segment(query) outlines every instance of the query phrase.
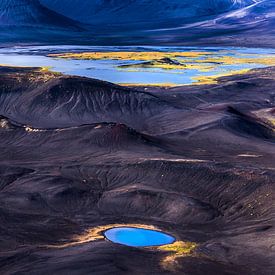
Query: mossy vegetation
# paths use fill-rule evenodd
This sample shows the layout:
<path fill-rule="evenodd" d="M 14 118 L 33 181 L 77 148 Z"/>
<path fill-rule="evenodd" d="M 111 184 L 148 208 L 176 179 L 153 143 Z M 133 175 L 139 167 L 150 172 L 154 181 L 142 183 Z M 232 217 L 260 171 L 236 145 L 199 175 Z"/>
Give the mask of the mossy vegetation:
<path fill-rule="evenodd" d="M 169 69 L 182 68 L 182 69 L 194 66 L 200 64 L 210 69 L 220 65 L 256 64 L 259 64 L 269 66 L 275 66 L 275 56 L 271 55 L 259 55 L 243 54 L 239 56 L 220 54 L 204 51 L 167 52 L 159 52 L 155 51 L 153 52 L 92 52 L 72 53 L 50 54 L 47 56 L 51 57 L 68 59 L 87 60 L 117 60 L 140 61 L 142 63 L 122 65 L 118 67 L 148 67 L 152 66 Z"/>
<path fill-rule="evenodd" d="M 177 260 L 182 257 L 192 256 L 193 255 L 196 248 L 197 248 L 198 244 L 191 242 L 190 242 L 177 241 L 172 244 L 162 246 L 158 247 L 158 250 L 166 252 L 171 252 L 171 253 L 163 258 L 161 262 L 161 266 L 166 270 L 172 271 L 176 271 L 178 263 Z"/>
<path fill-rule="evenodd" d="M 69 59 L 86 60 L 106 60 L 133 61 L 130 63 L 116 65 L 118 70 L 126 70 L 129 72 L 139 72 L 143 70 L 153 69 L 168 70 L 172 73 L 177 73 L 181 74 L 188 70 L 192 70 L 203 73 L 211 73 L 211 75 L 207 74 L 202 74 L 198 76 L 191 77 L 195 84 L 216 84 L 219 77 L 247 73 L 249 69 L 253 68 L 253 64 L 256 66 L 275 66 L 275 56 L 271 55 L 258 54 L 247 54 L 237 53 L 236 55 L 225 52 L 194 51 L 172 52 L 150 51 L 136 52 L 128 51 L 130 52 L 122 51 L 120 52 L 90 52 L 72 53 L 50 54 L 50 57 Z M 172 87 L 177 85 L 170 83 L 162 83 L 160 84 L 147 84 L 141 86 L 153 86 Z M 130 86 L 139 86 L 136 84 L 126 83 Z"/>
<path fill-rule="evenodd" d="M 145 61 L 160 60 L 166 58 L 172 59 L 180 57 L 193 57 L 191 58 L 207 56 L 212 54 L 211 52 L 203 51 L 196 51 L 190 52 L 192 51 L 182 52 L 161 52 L 155 51 L 141 52 L 143 51 L 137 52 L 126 52 L 120 51 L 122 52 L 93 52 L 71 53 L 51 54 L 47 55 L 50 57 L 63 58 L 71 59 L 86 60 L 100 60 L 105 59 L 120 60 L 141 61 Z"/>
<path fill-rule="evenodd" d="M 211 63 L 225 65 L 230 65 L 249 64 L 259 64 L 269 66 L 274 66 L 275 64 L 275 56 L 265 56 L 261 55 L 252 57 L 251 55 L 247 54 L 245 55 L 241 55 L 241 57 L 231 56 L 226 55 L 220 56 L 216 56 L 206 57 L 203 61 L 207 63 Z M 201 61 L 197 61 L 195 62 L 199 62 Z"/>
<path fill-rule="evenodd" d="M 104 225 L 96 227 L 87 230 L 82 234 L 71 237 L 73 238 L 67 242 L 63 244 L 57 245 L 48 246 L 50 249 L 50 247 L 57 248 L 64 248 L 72 246 L 79 245 L 94 241 L 106 239 L 103 233 L 107 230 L 118 227 L 130 227 L 147 229 L 154 230 L 159 230 L 157 227 L 149 225 L 143 224 L 107 224 L 109 225 Z"/>
<path fill-rule="evenodd" d="M 204 85 L 215 84 L 217 83 L 219 78 L 222 77 L 236 75 L 244 74 L 250 71 L 248 70 L 250 69 L 244 69 L 242 70 L 234 70 L 227 73 L 220 74 L 209 76 L 200 76 L 192 77 L 193 81 L 194 80 L 196 81 L 192 84 L 198 85 L 202 84 Z"/>
<path fill-rule="evenodd" d="M 104 232 L 110 229 L 121 227 L 129 227 L 146 229 L 153 230 L 161 231 L 160 229 L 152 225 L 140 224 L 106 224 L 108 225 L 103 225 L 86 230 L 83 234 L 77 235 L 72 237 L 72 239 L 62 244 L 54 245 L 47 246 L 47 248 L 57 248 L 61 249 L 73 246 L 85 244 L 91 242 L 103 240 L 105 239 Z M 177 266 L 177 259 L 183 257 L 191 256 L 194 252 L 198 245 L 192 242 L 177 241 L 173 243 L 166 245 L 154 247 L 145 247 L 140 249 L 156 250 L 160 252 L 167 252 L 169 255 L 165 255 L 161 261 L 161 266 L 165 269 L 170 271 L 172 270 L 176 270 Z"/>
<path fill-rule="evenodd" d="M 192 253 L 193 251 L 197 246 L 197 244 L 190 242 L 177 241 L 172 244 L 161 246 L 160 245 L 159 250 L 165 251 L 169 251 L 174 252 L 178 255 L 186 255 Z"/>

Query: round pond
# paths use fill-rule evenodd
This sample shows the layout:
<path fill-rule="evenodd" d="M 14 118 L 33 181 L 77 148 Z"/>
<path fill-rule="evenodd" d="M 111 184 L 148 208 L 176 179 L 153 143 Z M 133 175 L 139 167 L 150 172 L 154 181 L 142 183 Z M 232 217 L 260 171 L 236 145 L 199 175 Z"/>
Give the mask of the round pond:
<path fill-rule="evenodd" d="M 127 227 L 117 227 L 119 228 L 114 228 L 107 230 L 104 234 L 107 239 L 115 243 L 134 247 L 135 247 L 158 246 L 170 244 L 174 242 L 175 238 L 165 233 L 160 232 L 158 231 L 139 228 Z"/>

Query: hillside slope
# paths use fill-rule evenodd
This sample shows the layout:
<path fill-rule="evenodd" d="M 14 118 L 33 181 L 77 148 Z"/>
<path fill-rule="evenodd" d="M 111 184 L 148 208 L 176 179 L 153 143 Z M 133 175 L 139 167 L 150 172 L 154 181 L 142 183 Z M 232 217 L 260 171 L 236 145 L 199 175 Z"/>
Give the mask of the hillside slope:
<path fill-rule="evenodd" d="M 93 79 L 65 76 L 36 68 L 0 67 L 0 274 L 76 274 L 126 274 L 157 274 L 262 275 L 275 274 L 274 258 L 275 210 L 275 166 L 275 126 L 274 122 L 275 106 L 274 98 L 275 68 L 256 69 L 244 74 L 220 78 L 218 84 L 185 86 L 162 89 L 153 86 L 145 91 L 141 88 L 128 88 Z M 168 233 L 178 239 L 171 251 L 158 247 L 129 247 L 113 243 L 103 236 L 106 229 L 120 226 L 152 228 Z M 184 253 L 191 243 L 197 250 Z"/>
<path fill-rule="evenodd" d="M 201 17 L 218 15 L 224 12 L 237 9 L 251 4 L 254 1 L 248 0 L 207 0 L 203 1 L 197 0 L 192 1 L 188 0 L 152 0 L 128 0 L 124 1 L 116 0 L 99 0 L 93 1 L 85 0 L 81 1 L 73 0 L 41 0 L 41 2 L 50 8 L 59 12 L 67 16 L 80 21 L 93 24 L 95 23 L 108 24 L 112 23 L 116 24 L 123 23 L 167 22 L 167 20 L 175 19 L 179 19 L 183 22 L 187 22 L 200 20 Z"/>
<path fill-rule="evenodd" d="M 275 41 L 274 25 L 275 23 L 275 0 L 196 0 L 192 1 L 188 0 L 152 0 L 128 0 L 124 1 L 114 0 L 97 0 L 93 1 L 85 0 L 81 1 L 77 0 L 41 0 L 42 4 L 55 11 L 86 24 L 90 24 L 95 31 L 94 36 L 97 43 L 110 44 L 174 44 L 180 45 L 185 44 L 217 44 L 240 46 L 275 46 Z"/>
<path fill-rule="evenodd" d="M 79 30 L 78 23 L 58 13 L 47 8 L 40 4 L 39 0 L 2 0 L 0 3 L 0 26 L 2 27 L 6 26 L 27 27 L 33 27 L 37 26 L 47 28 L 58 28 L 74 30 Z"/>

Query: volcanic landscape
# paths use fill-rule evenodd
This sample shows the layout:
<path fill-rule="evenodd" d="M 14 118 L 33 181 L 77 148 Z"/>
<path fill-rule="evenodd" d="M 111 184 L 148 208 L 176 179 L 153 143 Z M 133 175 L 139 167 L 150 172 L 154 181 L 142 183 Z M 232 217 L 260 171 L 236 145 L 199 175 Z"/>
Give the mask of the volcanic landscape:
<path fill-rule="evenodd" d="M 155 275 L 168 274 L 191 275 L 275 275 L 275 0 L 0 0 L 0 275 Z"/>
<path fill-rule="evenodd" d="M 0 170 L 0 262 L 1 274 L 228 274 L 274 274 L 275 243 L 274 239 L 275 229 L 274 181 L 275 173 L 274 125 L 275 73 L 274 67 L 255 69 L 243 74 L 219 78 L 217 84 L 170 87 L 126 87 L 94 79 L 60 74 L 38 68 L 25 68 L 1 66 L 0 71 L 0 137 L 1 141 Z M 118 226 L 127 226 L 152 228 L 169 233 L 176 238 L 176 245 L 163 247 L 129 247 L 109 242 L 102 234 L 104 230 Z"/>

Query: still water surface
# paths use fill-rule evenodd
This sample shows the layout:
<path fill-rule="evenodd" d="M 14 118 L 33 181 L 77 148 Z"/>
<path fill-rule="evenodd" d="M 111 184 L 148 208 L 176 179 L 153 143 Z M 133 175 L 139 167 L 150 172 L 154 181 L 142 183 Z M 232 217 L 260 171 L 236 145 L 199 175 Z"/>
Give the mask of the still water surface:
<path fill-rule="evenodd" d="M 157 246 L 159 246 L 173 243 L 175 240 L 175 238 L 167 234 L 157 231 L 144 229 L 140 228 L 122 227 L 120 228 L 114 228 L 106 231 L 105 233 L 105 237 L 112 242 L 124 245 L 136 247 Z"/>
<path fill-rule="evenodd" d="M 33 46 L 31 47 L 20 47 L 0 48 L 0 64 L 14 66 L 49 67 L 54 71 L 67 74 L 94 78 L 120 84 L 164 84 L 169 83 L 177 85 L 190 84 L 196 82 L 196 77 L 205 76 L 213 76 L 239 70 L 265 67 L 265 64 L 243 62 L 238 64 L 217 64 L 212 70 L 205 72 L 195 69 L 189 68 L 184 70 L 155 68 L 137 68 L 133 69 L 125 68 L 118 68 L 122 65 L 136 64 L 143 61 L 123 60 L 115 60 L 109 59 L 105 60 L 86 60 L 64 59 L 49 57 L 46 55 L 54 53 L 80 52 L 91 51 L 95 52 L 122 51 L 140 51 L 144 52 L 149 51 L 174 52 L 189 52 L 204 51 L 211 52 L 211 57 L 229 57 L 238 58 L 242 57 L 257 58 L 262 57 L 266 58 L 275 56 L 275 49 L 260 49 L 227 47 L 223 48 L 217 47 L 207 47 L 205 48 L 199 47 L 108 47 L 76 46 Z M 197 60 L 189 58 L 190 63 Z"/>

